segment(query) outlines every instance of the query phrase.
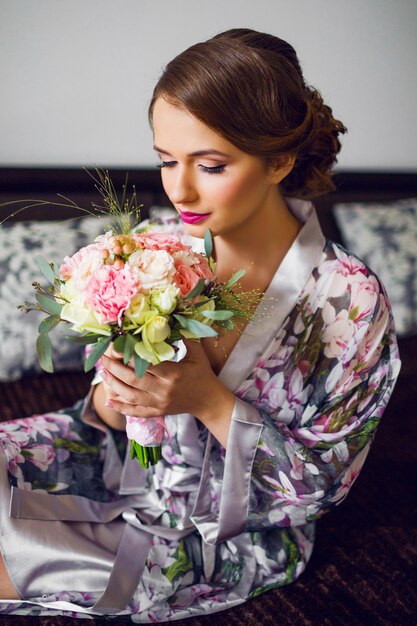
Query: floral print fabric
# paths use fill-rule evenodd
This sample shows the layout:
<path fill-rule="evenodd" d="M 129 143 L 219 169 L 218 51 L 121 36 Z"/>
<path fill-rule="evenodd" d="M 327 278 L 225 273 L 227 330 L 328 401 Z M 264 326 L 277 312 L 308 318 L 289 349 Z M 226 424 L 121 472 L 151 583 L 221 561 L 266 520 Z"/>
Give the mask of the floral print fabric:
<path fill-rule="evenodd" d="M 154 536 L 140 583 L 129 604 L 123 612 L 136 622 L 147 623 L 182 618 L 225 609 L 268 590 L 292 582 L 304 570 L 313 548 L 316 519 L 343 501 L 360 471 L 369 450 L 377 426 L 394 387 L 400 364 L 392 317 L 385 291 L 378 279 L 361 261 L 339 245 L 326 241 L 320 258 L 292 309 L 249 374 L 235 392 L 239 402 L 253 412 L 263 426 L 251 467 L 249 497 L 244 533 L 213 546 L 207 545 L 197 530 L 182 539 L 172 540 Z M 23 489 L 80 495 L 103 502 L 118 499 L 118 494 L 106 488 L 102 479 L 105 449 L 103 433 L 80 421 L 81 407 L 80 402 L 69 410 L 0 424 L 0 439 L 7 456 L 10 483 Z M 165 509 L 158 523 L 177 529 L 192 514 L 208 432 L 197 423 L 196 464 L 189 464 L 182 452 L 180 433 L 183 415 L 166 417 L 171 438 L 163 447 L 163 459 L 149 474 L 147 489 L 156 492 Z M 209 458 L 209 488 L 212 513 L 219 511 L 228 451 L 214 441 Z M 63 589 L 49 596 L 49 600 L 66 600 L 87 607 L 99 594 L 89 589 Z M 0 603 L 0 613 L 54 614 L 40 598 L 34 598 L 34 605 Z M 178 492 L 172 489 L 170 481 L 174 469 L 182 471 L 185 478 Z M 113 432 L 119 455 L 123 458 L 126 442 L 124 433 Z M 243 478 L 236 476 L 236 487 Z"/>

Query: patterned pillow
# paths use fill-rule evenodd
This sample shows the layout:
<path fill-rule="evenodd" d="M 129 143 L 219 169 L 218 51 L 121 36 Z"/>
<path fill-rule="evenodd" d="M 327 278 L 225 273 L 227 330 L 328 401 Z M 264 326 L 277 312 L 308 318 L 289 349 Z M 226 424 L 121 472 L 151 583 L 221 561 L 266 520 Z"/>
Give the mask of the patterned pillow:
<path fill-rule="evenodd" d="M 70 256 L 80 248 L 92 242 L 95 237 L 103 232 L 103 226 L 101 220 L 91 217 L 62 222 L 56 221 L 45 221 L 7 222 L 0 227 L 0 382 L 16 380 L 25 374 L 31 374 L 42 371 L 38 363 L 36 348 L 37 330 L 40 320 L 44 318 L 45 313 L 32 311 L 26 314 L 19 311 L 15 308 L 26 301 L 35 302 L 35 293 L 31 283 L 35 280 L 47 287 L 35 259 L 39 253 L 48 260 L 60 264 L 65 256 Z M 82 370 L 83 348 L 62 338 L 70 327 L 62 324 L 52 331 L 50 335 L 53 346 L 53 359 L 55 371 L 64 370 Z"/>
<path fill-rule="evenodd" d="M 334 215 L 346 247 L 358 256 L 379 276 L 385 287 L 391 303 L 398 336 L 409 336 L 417 333 L 417 198 L 384 203 L 353 203 L 337 204 L 333 207 Z"/>

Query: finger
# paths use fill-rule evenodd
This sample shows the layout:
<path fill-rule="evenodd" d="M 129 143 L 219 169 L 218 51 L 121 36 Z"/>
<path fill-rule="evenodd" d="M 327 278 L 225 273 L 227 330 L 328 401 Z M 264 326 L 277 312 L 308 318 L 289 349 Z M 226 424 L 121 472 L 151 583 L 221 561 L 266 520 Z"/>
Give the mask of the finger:
<path fill-rule="evenodd" d="M 126 384 L 106 369 L 103 369 L 102 376 L 107 386 L 111 388 L 111 392 L 112 396 L 117 395 L 125 400 L 128 404 L 150 405 L 153 403 L 154 399 L 148 392 Z"/>
<path fill-rule="evenodd" d="M 107 406 L 122 414 L 137 417 L 149 418 L 161 416 L 161 412 L 157 409 L 148 406 L 134 405 L 123 401 L 122 399 L 118 400 L 112 399 L 106 402 L 106 406 Z"/>
<path fill-rule="evenodd" d="M 142 379 L 138 378 L 133 368 L 128 365 L 123 364 L 119 359 L 114 359 L 103 355 L 103 367 L 114 376 L 125 383 L 127 385 L 132 387 L 143 388 Z"/>

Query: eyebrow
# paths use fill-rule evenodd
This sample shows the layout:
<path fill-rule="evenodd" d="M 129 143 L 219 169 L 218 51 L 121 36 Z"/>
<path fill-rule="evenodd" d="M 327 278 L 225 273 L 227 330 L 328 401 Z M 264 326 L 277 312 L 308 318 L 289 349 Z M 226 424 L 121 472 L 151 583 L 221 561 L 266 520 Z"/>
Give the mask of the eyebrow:
<path fill-rule="evenodd" d="M 217 155 L 226 157 L 230 157 L 231 156 L 227 154 L 218 150 L 212 149 L 205 149 L 207 150 L 202 150 L 196 151 L 187 155 L 189 157 L 196 156 Z M 165 154 L 169 156 L 173 156 L 170 153 L 154 145 L 153 147 L 155 151 Z"/>

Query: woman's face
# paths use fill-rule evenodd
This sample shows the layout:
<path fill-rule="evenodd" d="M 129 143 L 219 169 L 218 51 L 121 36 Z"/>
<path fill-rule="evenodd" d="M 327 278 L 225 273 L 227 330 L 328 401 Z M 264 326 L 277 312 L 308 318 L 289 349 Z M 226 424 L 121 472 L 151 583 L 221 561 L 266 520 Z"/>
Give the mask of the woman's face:
<path fill-rule="evenodd" d="M 243 152 L 185 110 L 174 106 L 161 97 L 156 100 L 153 112 L 154 148 L 161 160 L 163 187 L 170 200 L 181 216 L 189 233 L 196 237 L 202 237 L 209 227 L 213 235 L 227 235 L 255 219 L 261 218 L 265 206 L 271 203 L 277 192 L 276 181 L 268 173 L 260 159 Z"/>

